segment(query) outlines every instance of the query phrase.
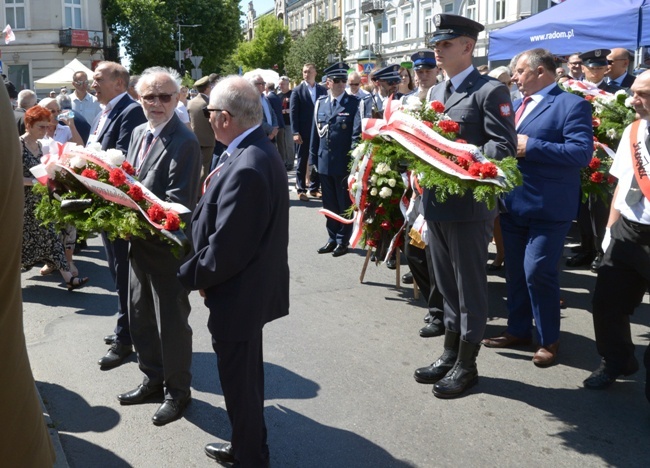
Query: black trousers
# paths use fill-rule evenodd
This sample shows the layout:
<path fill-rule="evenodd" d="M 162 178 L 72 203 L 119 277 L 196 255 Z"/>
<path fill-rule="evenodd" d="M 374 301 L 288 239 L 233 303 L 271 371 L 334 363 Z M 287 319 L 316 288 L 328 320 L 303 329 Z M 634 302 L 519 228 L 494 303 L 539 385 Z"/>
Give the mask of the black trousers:
<path fill-rule="evenodd" d="M 613 373 L 625 373 L 629 369 L 636 367 L 636 362 L 630 328 L 630 317 L 641 302 L 650 282 L 650 226 L 638 224 L 621 217 L 611 228 L 611 241 L 599 270 L 593 300 L 593 319 L 598 353 L 604 358 L 608 369 Z M 648 347 L 645 356 L 646 368 L 650 363 L 650 352 Z"/>
<path fill-rule="evenodd" d="M 430 314 L 434 319 L 435 323 L 443 323 L 444 314 L 443 303 L 443 298 L 439 290 L 436 283 L 429 251 L 427 248 L 421 249 L 409 244 L 410 238 L 406 233 L 406 241 L 404 247 L 404 251 L 408 265 L 415 281 L 427 302 L 428 309 Z"/>
<path fill-rule="evenodd" d="M 109 240 L 105 233 L 101 233 L 101 237 L 105 248 L 109 270 L 113 279 L 118 297 L 118 302 L 117 313 L 118 311 L 117 323 L 114 332 L 117 336 L 117 341 L 124 345 L 133 345 L 131 340 L 128 315 L 129 307 L 129 260 L 128 256 L 129 242 L 122 239 Z"/>
<path fill-rule="evenodd" d="M 269 451 L 267 443 L 267 431 L 264 418 L 264 385 L 263 346 L 262 331 L 259 335 L 251 340 L 238 342 L 231 342 L 213 339 L 213 348 L 217 356 L 218 371 L 226 405 L 226 408 L 232 428 L 232 446 L 234 458 L 239 462 L 242 468 L 250 468 L 267 467 L 269 463 Z"/>

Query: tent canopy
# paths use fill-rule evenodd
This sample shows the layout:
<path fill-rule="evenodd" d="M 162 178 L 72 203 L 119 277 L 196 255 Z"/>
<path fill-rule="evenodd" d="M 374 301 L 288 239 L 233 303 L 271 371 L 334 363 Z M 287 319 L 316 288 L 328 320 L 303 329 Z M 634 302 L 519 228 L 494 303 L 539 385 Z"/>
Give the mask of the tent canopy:
<path fill-rule="evenodd" d="M 633 50 L 646 41 L 650 44 L 650 31 L 646 31 L 645 39 L 641 41 L 640 27 L 641 7 L 647 10 L 645 17 L 650 21 L 650 5 L 646 5 L 650 0 L 568 0 L 521 21 L 490 33 L 489 52 L 488 56 L 490 61 L 499 60 L 508 60 L 520 52 L 534 48 L 544 48 L 556 55 L 568 55 L 600 48 L 608 48 L 621 47 Z M 645 25 L 650 25 L 646 20 Z"/>
<path fill-rule="evenodd" d="M 255 75 L 261 75 L 266 83 L 272 83 L 276 85 L 279 84 L 279 74 L 273 70 L 263 69 L 258 68 L 248 72 L 244 73 L 243 78 L 248 79 Z"/>
<path fill-rule="evenodd" d="M 65 86 L 72 86 L 72 81 L 74 73 L 81 71 L 85 72 L 89 78 L 93 76 L 93 72 L 76 58 L 62 68 L 51 74 L 45 77 L 35 81 L 35 89 L 46 89 L 59 88 Z"/>

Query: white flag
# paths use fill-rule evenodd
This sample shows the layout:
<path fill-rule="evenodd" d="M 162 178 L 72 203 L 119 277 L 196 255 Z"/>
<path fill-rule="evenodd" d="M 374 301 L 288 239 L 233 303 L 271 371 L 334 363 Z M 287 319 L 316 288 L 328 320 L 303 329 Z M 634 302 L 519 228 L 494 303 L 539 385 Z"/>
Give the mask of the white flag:
<path fill-rule="evenodd" d="M 8 44 L 16 40 L 15 34 L 13 32 L 10 25 L 9 24 L 4 28 L 3 32 L 4 36 L 5 44 Z"/>

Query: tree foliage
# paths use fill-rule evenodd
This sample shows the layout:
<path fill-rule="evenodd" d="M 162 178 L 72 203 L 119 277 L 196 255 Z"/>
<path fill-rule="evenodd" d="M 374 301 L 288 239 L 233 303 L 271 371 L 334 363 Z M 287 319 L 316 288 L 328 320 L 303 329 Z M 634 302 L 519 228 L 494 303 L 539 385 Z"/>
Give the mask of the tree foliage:
<path fill-rule="evenodd" d="M 102 6 L 106 20 L 117 40 L 121 41 L 131 59 L 131 69 L 135 74 L 153 65 L 177 67 L 175 53 L 178 49 L 178 24 L 187 25 L 200 24 L 200 27 L 193 28 L 185 27 L 181 28 L 181 50 L 190 48 L 195 56 L 204 56 L 200 66 L 204 74 L 220 71 L 220 63 L 234 51 L 241 38 L 240 12 L 237 0 L 103 0 Z M 182 64 L 188 69 L 192 68 L 191 62 L 187 60 Z"/>
<path fill-rule="evenodd" d="M 315 63 L 319 78 L 323 70 L 329 66 L 334 61 L 346 57 L 347 53 L 346 45 L 342 37 L 340 30 L 330 22 L 317 22 L 308 29 L 306 35 L 294 40 L 287 56 L 286 67 L 287 74 L 296 81 L 300 81 L 302 68 L 305 63 Z"/>
<path fill-rule="evenodd" d="M 262 16 L 255 28 L 253 39 L 248 42 L 244 42 L 240 43 L 236 54 L 236 61 L 243 66 L 245 72 L 257 68 L 268 69 L 273 69 L 282 74 L 285 69 L 285 58 L 291 46 L 291 36 L 289 30 L 282 21 L 271 15 Z"/>

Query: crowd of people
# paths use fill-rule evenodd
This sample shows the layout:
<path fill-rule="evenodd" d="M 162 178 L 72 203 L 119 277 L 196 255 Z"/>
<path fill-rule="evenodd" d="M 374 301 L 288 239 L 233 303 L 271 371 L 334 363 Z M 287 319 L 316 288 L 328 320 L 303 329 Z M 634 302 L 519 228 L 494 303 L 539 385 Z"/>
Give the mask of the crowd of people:
<path fill-rule="evenodd" d="M 515 56 L 508 67 L 480 70 L 471 63 L 481 24 L 461 16 L 438 14 L 429 49 L 413 52 L 410 67 L 393 64 L 374 70 L 366 79 L 342 61 L 322 70 L 323 83 L 316 83 L 318 72 L 312 63 L 304 64 L 301 83 L 292 88 L 288 76 L 268 84 L 261 75 L 221 78 L 214 74 L 195 81 L 193 98 L 175 70 L 154 66 L 133 77 L 119 63 L 100 62 L 90 79 L 83 71 L 73 74 L 74 90 L 37 101 L 34 91 L 20 91 L 14 113 L 22 147 L 25 208 L 22 257 L 23 269 L 44 262 L 41 275 L 59 271 L 69 290 L 79 289 L 90 280 L 80 275 L 72 259 L 75 248 L 82 248 L 71 225 L 58 232 L 36 220 L 31 169 L 55 141 L 122 150 L 143 185 L 161 199 L 185 205 L 192 212 L 183 216 L 194 251 L 184 259 L 175 258 L 169 245 L 156 237 L 111 240 L 101 233 L 117 296 L 116 330 L 103 338 L 110 347 L 98 363 L 104 370 L 118 367 L 135 349 L 143 383 L 117 397 L 123 406 L 162 400 L 151 421 L 162 426 L 180 418 L 191 399 L 192 330 L 189 325 L 189 291 L 198 289 L 210 311 L 209 324 L 228 413 L 233 429 L 231 443 L 206 445 L 206 454 L 215 460 L 249 466 L 269 466 L 264 417 L 264 387 L 262 331 L 265 324 L 289 313 L 287 172 L 295 168 L 297 200 L 321 199 L 323 208 L 344 216 L 351 206 L 347 180 L 351 150 L 360 142 L 363 119 L 381 117 L 388 100 L 410 97 L 443 103 L 446 115 L 460 125 L 458 137 L 478 147 L 488 158 L 516 157 L 524 180 L 492 210 L 469 194 L 438 200 L 434 190 L 414 191 L 407 223 L 420 225 L 425 243 L 406 241 L 405 256 L 410 269 L 403 280 L 418 283 L 428 306 L 421 337 L 444 336 L 441 352 L 431 365 L 415 369 L 414 380 L 431 386 L 436 398 L 460 397 L 478 382 L 477 358 L 481 347 L 500 348 L 537 344 L 531 362 L 542 368 L 558 362 L 561 302 L 558 269 L 568 231 L 576 218 L 581 228 L 581 248 L 567 263 L 568 267 L 590 266 L 597 274 L 593 303 L 594 326 L 601 365 L 583 383 L 587 389 L 605 389 L 619 377 L 638 371 L 628 319 L 642 300 L 650 278 L 650 185 L 644 177 L 648 155 L 647 123 L 650 118 L 650 71 L 635 77 L 628 73 L 630 55 L 625 49 L 599 49 L 569 56 L 566 70 L 546 49 L 531 49 Z M 587 81 L 607 92 L 627 90 L 639 119 L 625 131 L 610 173 L 620 180 L 609 202 L 593 199 L 581 204 L 580 170 L 590 162 L 594 148 L 590 103 L 558 86 L 566 78 Z M 498 337 L 484 337 L 488 314 L 488 272 L 506 267 L 508 326 Z M 328 217 L 326 223 L 327 241 L 316 252 L 339 257 L 348 253 L 352 226 Z M 488 245 L 493 238 L 497 245 L 497 257 L 488 265 Z M 257 284 L 256 295 L 246 294 L 250 283 Z M 650 354 L 646 351 L 645 367 L 650 370 Z"/>

